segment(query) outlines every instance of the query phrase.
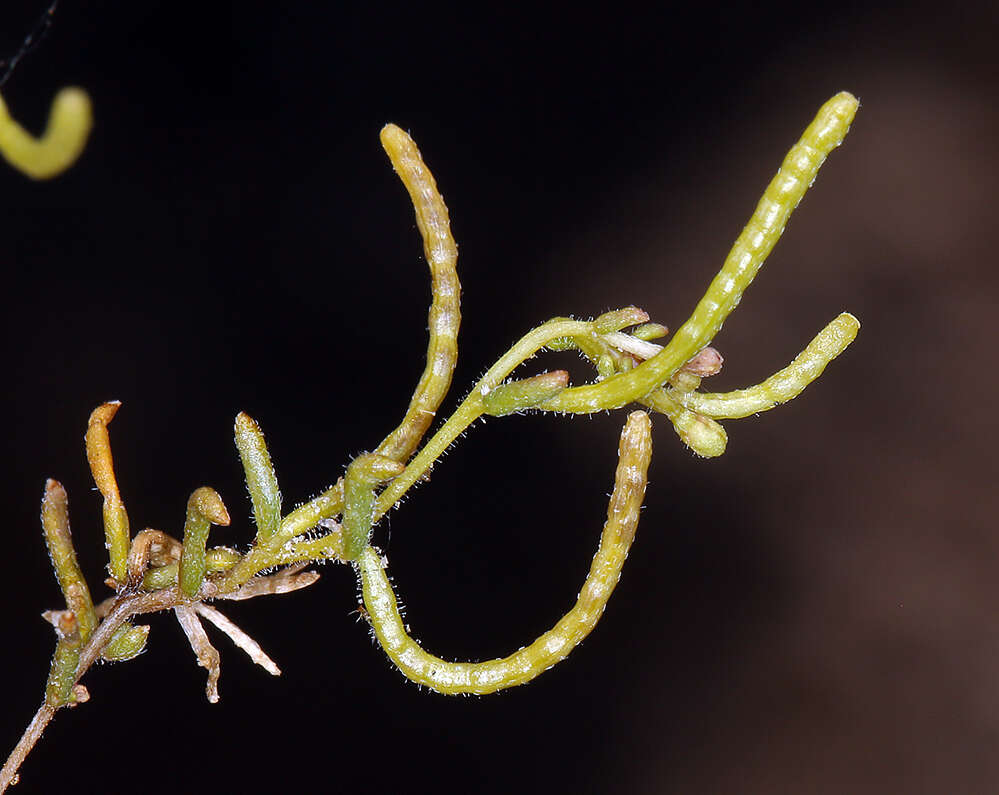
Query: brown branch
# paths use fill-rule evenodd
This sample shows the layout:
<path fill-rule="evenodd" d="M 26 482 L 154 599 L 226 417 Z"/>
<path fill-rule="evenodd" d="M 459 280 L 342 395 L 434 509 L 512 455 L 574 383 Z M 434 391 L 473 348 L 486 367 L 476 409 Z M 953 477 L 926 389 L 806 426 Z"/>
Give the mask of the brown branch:
<path fill-rule="evenodd" d="M 132 617 L 177 608 L 196 608 L 204 601 L 216 599 L 243 600 L 263 595 L 284 593 L 306 587 L 319 579 L 318 573 L 301 570 L 302 566 L 294 566 L 269 576 L 255 578 L 233 592 L 220 594 L 218 585 L 212 581 L 206 581 L 193 599 L 186 598 L 177 586 L 150 592 L 124 592 L 101 602 L 96 608 L 97 614 L 103 618 L 81 650 L 74 680 L 74 687 L 83 690 L 79 682 L 101 655 L 118 629 Z M 0 772 L 0 794 L 17 781 L 19 768 L 41 737 L 43 732 L 60 707 L 44 704 L 38 710 Z M 62 706 L 72 706 L 85 700 L 79 697 L 76 702 Z M 252 653 L 255 662 L 262 664 Z"/>
<path fill-rule="evenodd" d="M 17 772 L 26 757 L 41 737 L 48 724 L 55 715 L 57 708 L 43 703 L 28 726 L 0 772 L 0 793 L 5 792 L 9 785 L 18 783 L 19 776 Z"/>

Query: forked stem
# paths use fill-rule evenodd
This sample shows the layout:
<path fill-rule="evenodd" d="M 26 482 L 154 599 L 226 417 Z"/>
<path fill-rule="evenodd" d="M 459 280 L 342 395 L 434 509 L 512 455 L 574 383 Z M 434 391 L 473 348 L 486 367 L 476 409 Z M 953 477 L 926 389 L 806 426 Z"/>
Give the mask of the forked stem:
<path fill-rule="evenodd" d="M 843 140 L 858 105 L 855 98 L 844 92 L 827 102 L 784 161 L 722 267 L 690 317 L 661 349 L 647 341 L 667 334 L 643 310 L 628 306 L 587 322 L 557 317 L 527 333 L 487 371 L 450 417 L 411 460 L 450 385 L 456 359 L 460 290 L 447 208 L 412 138 L 391 124 L 382 131 L 382 143 L 413 201 L 431 275 L 433 296 L 426 366 L 401 424 L 372 452 L 358 455 L 343 478 L 318 497 L 281 518 L 281 490 L 260 427 L 244 413 L 236 419 L 236 439 L 251 496 L 258 535 L 245 555 L 224 547 L 206 547 L 210 524 L 228 524 L 228 513 L 215 491 L 199 488 L 189 502 L 183 543 L 157 531 L 144 530 L 133 539 L 114 475 L 107 426 L 118 405 L 107 403 L 92 414 L 86 445 L 95 481 L 104 497 L 104 522 L 115 596 L 94 607 L 73 553 L 65 491 L 50 480 L 43 505 L 43 526 L 67 608 L 49 613 L 59 636 L 45 699 L 0 772 L 0 793 L 17 780 L 19 768 L 59 708 L 85 702 L 88 693 L 79 682 L 98 658 L 125 659 L 142 649 L 149 627 L 127 625 L 132 616 L 175 608 L 201 664 L 209 670 L 208 696 L 216 701 L 219 659 L 199 620 L 206 617 L 271 674 L 280 670 L 254 641 L 203 601 L 214 599 L 242 599 L 306 587 L 319 576 L 300 567 L 316 560 L 353 561 L 376 636 L 390 657 L 409 679 L 445 693 L 486 693 L 524 683 L 565 657 L 595 626 L 618 579 L 637 527 L 651 453 L 650 419 L 643 410 L 631 413 L 622 433 L 615 484 L 598 550 L 575 605 L 544 635 L 508 657 L 479 663 L 451 663 L 428 653 L 407 633 L 380 555 L 370 545 L 370 530 L 434 464 L 459 435 L 483 415 L 501 416 L 533 409 L 570 413 L 595 412 L 638 402 L 666 415 L 687 444 L 702 456 L 720 455 L 727 437 L 715 419 L 762 411 L 797 395 L 854 339 L 858 321 L 845 313 L 819 335 L 791 365 L 755 387 L 728 394 L 697 393 L 701 378 L 718 371 L 721 357 L 707 346 L 759 270 L 826 156 Z M 37 141 L 12 122 L 0 100 L 0 153 L 32 177 L 49 177 L 77 157 L 89 127 L 89 102 L 77 91 L 58 97 L 48 133 Z M 545 347 L 582 351 L 598 371 L 596 381 L 571 388 L 564 370 L 506 383 L 513 371 Z M 259 576 L 264 569 L 300 563 L 271 576 Z M 327 531 L 322 537 L 300 538 L 319 524 Z M 633 336 L 622 331 L 638 324 Z"/>

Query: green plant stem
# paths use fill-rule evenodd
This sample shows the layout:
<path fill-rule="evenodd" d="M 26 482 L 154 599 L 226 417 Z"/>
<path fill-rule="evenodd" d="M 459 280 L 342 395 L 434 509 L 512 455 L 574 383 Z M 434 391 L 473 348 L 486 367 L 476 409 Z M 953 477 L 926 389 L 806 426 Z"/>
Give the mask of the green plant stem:
<path fill-rule="evenodd" d="M 257 527 L 257 538 L 263 540 L 270 538 L 279 528 L 281 513 L 281 494 L 276 476 L 262 431 L 256 422 L 243 411 L 236 416 L 234 433 L 236 445 L 242 462 L 253 507 L 253 514 Z"/>
<path fill-rule="evenodd" d="M 405 471 L 388 485 L 376 502 L 374 518 L 375 523 L 382 517 L 403 497 L 410 487 L 430 469 L 433 464 L 468 427 L 486 411 L 482 396 L 498 386 L 521 364 L 531 357 L 551 341 L 563 337 L 573 337 L 594 334 L 592 323 L 556 317 L 527 333 L 488 370 L 453 414 L 410 462 Z"/>

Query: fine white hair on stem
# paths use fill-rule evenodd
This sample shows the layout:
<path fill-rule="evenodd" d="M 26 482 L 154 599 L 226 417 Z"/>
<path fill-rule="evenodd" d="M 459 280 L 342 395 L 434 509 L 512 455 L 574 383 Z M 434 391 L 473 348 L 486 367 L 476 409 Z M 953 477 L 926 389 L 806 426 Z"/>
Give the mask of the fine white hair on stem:
<path fill-rule="evenodd" d="M 506 657 L 482 662 L 449 662 L 426 651 L 409 634 L 404 622 L 381 555 L 372 547 L 366 547 L 357 564 L 363 598 L 377 640 L 390 658 L 410 680 L 444 694 L 485 694 L 526 683 L 564 659 L 596 626 L 617 583 L 635 535 L 646 485 L 651 452 L 651 424 L 647 412 L 635 411 L 629 417 L 621 435 L 615 483 L 598 549 L 575 604 L 554 626 L 531 643 Z"/>

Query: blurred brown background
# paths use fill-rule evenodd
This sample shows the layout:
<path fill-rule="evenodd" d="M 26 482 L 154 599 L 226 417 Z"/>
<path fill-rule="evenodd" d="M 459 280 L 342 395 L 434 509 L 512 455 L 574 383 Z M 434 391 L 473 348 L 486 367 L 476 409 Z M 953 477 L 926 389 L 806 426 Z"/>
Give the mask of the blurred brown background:
<path fill-rule="evenodd" d="M 999 579 L 992 335 L 997 315 L 997 10 L 994 3 L 716 6 L 486 7 L 456 11 L 309 4 L 61 3 L 48 38 L 21 62 L 2 91 L 17 118 L 39 130 L 55 89 L 71 82 L 92 91 L 98 122 L 82 163 L 59 181 L 37 185 L 4 170 L 3 416 L 7 417 L 4 474 L 4 714 L 0 742 L 11 748 L 40 698 L 53 639 L 37 613 L 59 601 L 36 521 L 44 477 L 67 485 L 80 557 L 97 594 L 103 558 L 98 509 L 81 444 L 88 411 L 107 398 L 125 402 L 110 432 L 132 524 L 179 532 L 188 493 L 205 482 L 219 488 L 237 521 L 212 539 L 235 545 L 249 540 L 248 505 L 230 435 L 233 414 L 246 409 L 266 430 L 288 505 L 314 495 L 395 424 L 423 362 L 428 286 L 412 214 L 376 140 L 389 119 L 411 131 L 439 179 L 461 249 L 465 322 L 451 408 L 480 372 L 525 330 L 555 314 L 586 316 L 633 302 L 674 328 L 688 315 L 788 148 L 827 96 L 847 88 L 863 103 L 847 143 L 832 155 L 755 285 L 716 341 L 727 361 L 713 388 L 745 387 L 784 365 L 838 311 L 849 309 L 864 323 L 856 344 L 797 401 L 759 418 L 728 422 L 729 452 L 716 462 L 693 458 L 658 420 L 651 486 L 637 542 L 603 623 L 569 660 L 530 686 L 489 698 L 441 698 L 403 682 L 354 621 L 355 587 L 349 570 L 328 565 L 321 583 L 305 593 L 224 607 L 284 668 L 273 682 L 222 639 L 221 705 L 204 702 L 203 678 L 173 621 L 154 617 L 149 651 L 135 662 L 90 673 L 91 703 L 58 718 L 25 768 L 20 792 L 51 792 L 84 767 L 93 791 L 188 792 L 294 790 L 493 792 L 987 793 L 999 790 Z M 572 601 L 593 551 L 612 477 L 620 416 L 511 418 L 476 428 L 380 530 L 415 635 L 443 657 L 482 658 L 506 654 L 551 625 Z M 15 51 L 44 4 L 0 9 L 0 56 Z"/>

